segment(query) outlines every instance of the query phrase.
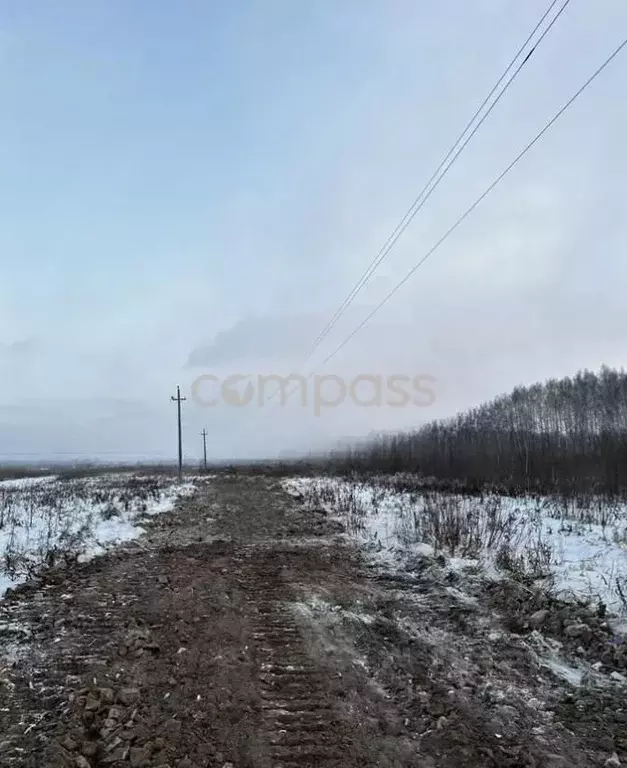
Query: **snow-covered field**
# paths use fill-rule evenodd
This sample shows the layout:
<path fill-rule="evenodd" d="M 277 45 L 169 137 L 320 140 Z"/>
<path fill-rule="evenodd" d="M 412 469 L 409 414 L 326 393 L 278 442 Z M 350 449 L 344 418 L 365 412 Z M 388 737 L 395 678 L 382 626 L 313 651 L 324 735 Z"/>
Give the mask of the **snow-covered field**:
<path fill-rule="evenodd" d="M 56 481 L 57 477 L 56 475 L 47 475 L 45 476 L 37 476 L 33 477 L 17 478 L 0 481 L 0 491 L 7 489 L 23 488 L 35 485 L 44 484 Z"/>
<path fill-rule="evenodd" d="M 182 485 L 167 476 L 115 473 L 80 479 L 63 479 L 55 477 L 25 478 L 0 482 L 0 597 L 11 587 L 33 576 L 43 567 L 90 558 L 102 553 L 110 546 L 136 537 L 142 534 L 141 517 L 171 511 L 177 499 L 191 494 L 196 489 L 192 478 Z"/>
<path fill-rule="evenodd" d="M 627 616 L 627 506 L 596 499 L 578 502 L 544 497 L 514 498 L 491 494 L 481 497 L 439 492 L 400 492 L 390 482 L 352 482 L 333 478 L 303 478 L 286 481 L 287 490 L 296 495 L 302 495 L 309 504 L 322 507 L 341 518 L 349 534 L 390 567 L 402 568 L 406 558 L 419 554 L 443 553 L 452 567 L 480 566 L 495 579 L 505 571 L 550 584 L 559 597 L 601 603 L 613 614 Z"/>

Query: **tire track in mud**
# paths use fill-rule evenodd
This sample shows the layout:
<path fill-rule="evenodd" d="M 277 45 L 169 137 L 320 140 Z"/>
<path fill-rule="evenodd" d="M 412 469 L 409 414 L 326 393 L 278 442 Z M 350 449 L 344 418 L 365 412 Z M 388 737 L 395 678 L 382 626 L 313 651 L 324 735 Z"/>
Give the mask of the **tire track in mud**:
<path fill-rule="evenodd" d="M 262 726 L 272 768 L 337 768 L 351 764 L 349 754 L 350 744 L 335 713 L 324 673 L 313 662 L 306 651 L 303 637 L 287 605 L 289 592 L 282 578 L 282 566 L 276 562 L 282 553 L 253 550 L 248 553 L 255 563 L 250 563 L 252 571 L 246 580 L 247 602 L 254 617 L 252 637 L 259 670 L 259 690 L 261 701 Z"/>

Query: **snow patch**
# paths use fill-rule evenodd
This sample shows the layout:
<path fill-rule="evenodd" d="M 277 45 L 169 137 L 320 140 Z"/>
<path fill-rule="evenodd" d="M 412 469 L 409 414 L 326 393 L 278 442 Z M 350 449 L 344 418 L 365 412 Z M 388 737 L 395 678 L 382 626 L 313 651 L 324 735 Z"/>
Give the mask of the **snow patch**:
<path fill-rule="evenodd" d="M 44 484 L 53 482 L 57 480 L 57 475 L 49 475 L 47 476 L 28 477 L 22 478 L 17 478 L 0 481 L 0 490 L 5 489 L 25 488 Z"/>
<path fill-rule="evenodd" d="M 336 478 L 298 478 L 285 481 L 284 486 L 288 492 L 324 509 L 343 523 L 351 538 L 364 548 L 383 566 L 391 570 L 403 570 L 407 559 L 413 555 L 431 557 L 436 553 L 433 541 L 424 541 L 426 503 L 460 510 L 460 520 L 466 515 L 484 515 L 489 531 L 490 515 L 496 511 L 503 519 L 510 520 L 515 534 L 508 542 L 514 555 L 519 556 L 540 546 L 548 553 L 550 574 L 557 594 L 564 599 L 603 601 L 611 613 L 627 615 L 627 505 L 605 502 L 601 499 L 591 500 L 585 507 L 579 502 L 539 497 L 506 497 L 492 494 L 483 498 L 446 493 L 399 492 L 390 484 L 384 485 L 377 482 L 352 482 Z M 455 552 L 448 560 L 448 567 L 455 571 L 481 568 L 487 579 L 498 580 L 504 577 L 496 563 L 497 547 L 490 548 L 485 535 L 478 545 L 484 549 L 469 556 Z"/>
<path fill-rule="evenodd" d="M 113 473 L 78 479 L 67 479 L 52 477 L 24 478 L 0 483 L 0 596 L 35 573 L 52 559 L 56 562 L 74 558 L 85 561 L 102 554 L 112 546 L 138 537 L 146 531 L 139 523 L 142 518 L 172 511 L 178 499 L 192 495 L 196 487 L 191 481 L 181 484 L 166 476 Z"/>

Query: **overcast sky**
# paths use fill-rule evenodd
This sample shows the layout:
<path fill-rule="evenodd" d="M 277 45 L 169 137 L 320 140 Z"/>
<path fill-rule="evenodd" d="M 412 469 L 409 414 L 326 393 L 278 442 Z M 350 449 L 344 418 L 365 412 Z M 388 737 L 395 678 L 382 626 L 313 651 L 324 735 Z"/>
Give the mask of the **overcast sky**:
<path fill-rule="evenodd" d="M 382 429 L 409 428 L 489 398 L 517 384 L 625 362 L 627 259 L 627 52 L 619 57 L 492 194 L 362 331 L 321 372 L 350 379 L 358 374 L 433 375 L 436 400 L 432 407 L 337 406 L 315 415 L 312 407 L 202 406 L 192 398 L 192 382 L 202 375 L 285 373 L 297 368 L 314 339 L 378 251 L 547 6 L 547 0 L 444 0 L 435 4 L 409 0 L 240 0 L 236 2 L 65 0 L 58 2 L 4 3 L 0 12 L 0 452 L 6 458 L 24 455 L 129 458 L 167 457 L 176 455 L 175 405 L 168 400 L 179 383 L 185 395 L 185 454 L 192 459 L 201 453 L 200 428 L 207 427 L 211 457 L 272 456 Z M 305 373 L 332 351 L 498 174 L 627 34 L 627 5 L 623 0 L 574 0 L 369 284 L 305 369 Z"/>

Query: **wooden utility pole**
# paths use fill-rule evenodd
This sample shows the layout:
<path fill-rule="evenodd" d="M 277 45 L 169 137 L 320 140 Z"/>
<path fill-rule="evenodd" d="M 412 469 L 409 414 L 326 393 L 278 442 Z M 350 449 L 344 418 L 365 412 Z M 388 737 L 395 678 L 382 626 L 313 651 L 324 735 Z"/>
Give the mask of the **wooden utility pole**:
<path fill-rule="evenodd" d="M 182 477 L 183 456 L 182 451 L 182 434 L 181 411 L 181 402 L 185 401 L 186 397 L 181 397 L 179 385 L 177 387 L 177 393 L 176 397 L 172 396 L 170 400 L 177 402 L 178 422 L 178 454 L 179 476 L 179 481 Z"/>
<path fill-rule="evenodd" d="M 203 440 L 203 450 L 204 462 L 204 466 L 205 472 L 207 469 L 207 460 L 206 441 L 207 431 L 204 427 L 201 433 Z"/>

